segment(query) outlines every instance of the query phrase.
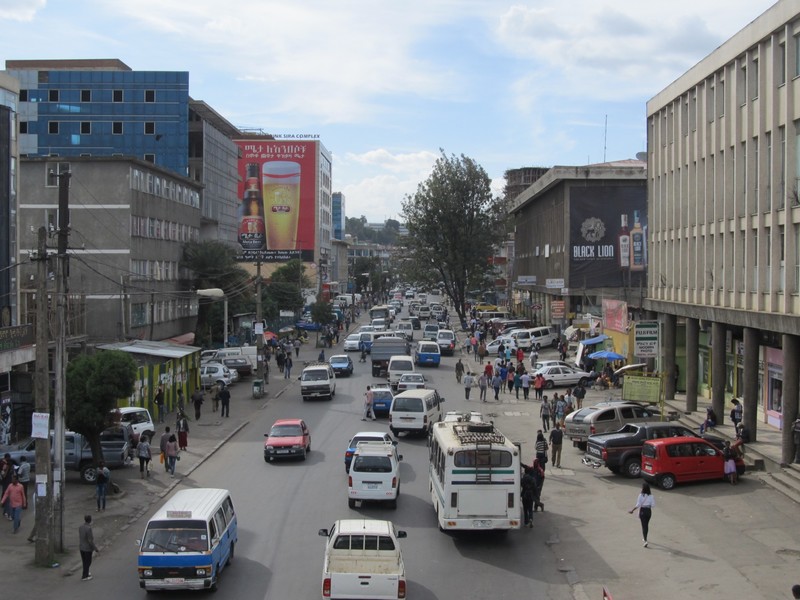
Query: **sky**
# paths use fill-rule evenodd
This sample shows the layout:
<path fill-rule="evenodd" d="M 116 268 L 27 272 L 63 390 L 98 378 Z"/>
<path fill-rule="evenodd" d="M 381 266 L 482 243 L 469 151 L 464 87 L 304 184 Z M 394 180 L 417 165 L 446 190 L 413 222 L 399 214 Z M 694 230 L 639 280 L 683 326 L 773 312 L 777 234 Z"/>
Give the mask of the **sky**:
<path fill-rule="evenodd" d="M 277 136 L 315 135 L 333 155 L 333 191 L 343 192 L 347 217 L 365 216 L 371 223 L 400 218 L 403 200 L 416 192 L 441 154 L 471 157 L 487 172 L 496 195 L 502 194 L 505 170 L 531 166 L 576 165 L 633 158 L 646 148 L 646 102 L 776 2 L 772 0 L 516 0 L 171 0 L 0 0 L 0 68 L 6 60 L 118 58 L 135 70 L 189 71 L 191 98 L 204 101 L 237 127 L 259 129 Z"/>

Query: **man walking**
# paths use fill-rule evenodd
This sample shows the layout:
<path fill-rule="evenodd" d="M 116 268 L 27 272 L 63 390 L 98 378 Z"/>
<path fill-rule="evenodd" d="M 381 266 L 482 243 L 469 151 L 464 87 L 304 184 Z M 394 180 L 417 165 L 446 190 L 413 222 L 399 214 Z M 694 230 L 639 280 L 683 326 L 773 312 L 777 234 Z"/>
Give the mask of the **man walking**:
<path fill-rule="evenodd" d="M 194 406 L 195 420 L 199 420 L 201 415 L 201 407 L 204 400 L 204 395 L 201 389 L 197 389 L 192 395 L 191 399 Z"/>
<path fill-rule="evenodd" d="M 13 533 L 17 533 L 21 523 L 22 510 L 27 508 L 27 500 L 23 486 L 19 482 L 16 472 L 12 477 L 12 483 L 7 487 L 0 500 L 0 503 L 7 507 L 10 514 L 10 519 L 13 523 Z"/>
<path fill-rule="evenodd" d="M 158 390 L 155 396 L 153 401 L 157 411 L 158 419 L 159 423 L 164 423 L 164 395 L 163 386 L 159 386 Z"/>
<path fill-rule="evenodd" d="M 291 370 L 293 363 L 291 355 L 290 354 L 285 356 L 284 363 L 284 373 L 285 379 L 289 379 L 291 376 Z"/>
<path fill-rule="evenodd" d="M 229 412 L 230 400 L 231 396 L 229 391 L 228 386 L 223 385 L 219 393 L 219 396 L 222 408 L 221 411 L 221 416 L 225 417 L 229 417 Z"/>
<path fill-rule="evenodd" d="M 548 431 L 550 427 L 550 420 L 551 412 L 549 400 L 545 396 L 540 408 L 540 416 L 542 420 L 543 428 L 544 432 Z"/>
<path fill-rule="evenodd" d="M 489 378 L 484 371 L 478 378 L 478 384 L 480 395 L 480 402 L 486 402 L 486 399 L 489 381 Z"/>
<path fill-rule="evenodd" d="M 460 383 L 464 372 L 464 366 L 460 359 L 460 357 L 455 366 L 455 371 L 457 382 Z"/>
<path fill-rule="evenodd" d="M 554 467 L 561 468 L 561 454 L 563 439 L 563 431 L 561 430 L 559 422 L 555 422 L 553 429 L 550 432 L 549 439 L 551 450 L 551 459 Z"/>
<path fill-rule="evenodd" d="M 470 399 L 470 395 L 474 382 L 474 378 L 471 372 L 467 371 L 462 380 L 464 386 L 465 394 L 465 398 L 468 402 Z"/>
<path fill-rule="evenodd" d="M 523 390 L 523 398 L 526 402 L 529 398 L 530 386 L 530 376 L 527 371 L 524 371 L 520 377 L 522 390 Z"/>
<path fill-rule="evenodd" d="M 170 436 L 170 428 L 168 425 L 165 430 L 160 439 L 160 451 L 161 455 L 160 460 L 164 465 L 165 471 L 169 471 L 168 461 L 166 460 L 166 456 L 167 446 Z"/>
<path fill-rule="evenodd" d="M 368 384 L 365 394 L 364 410 L 364 414 L 361 420 L 364 421 L 368 420 L 374 421 L 375 419 L 373 408 L 374 394 L 370 386 Z"/>
<path fill-rule="evenodd" d="M 93 579 L 89 570 L 91 565 L 93 553 L 99 551 L 93 540 L 92 521 L 91 515 L 87 514 L 84 518 L 84 524 L 79 527 L 79 546 L 83 568 L 82 575 L 82 581 L 87 581 Z"/>

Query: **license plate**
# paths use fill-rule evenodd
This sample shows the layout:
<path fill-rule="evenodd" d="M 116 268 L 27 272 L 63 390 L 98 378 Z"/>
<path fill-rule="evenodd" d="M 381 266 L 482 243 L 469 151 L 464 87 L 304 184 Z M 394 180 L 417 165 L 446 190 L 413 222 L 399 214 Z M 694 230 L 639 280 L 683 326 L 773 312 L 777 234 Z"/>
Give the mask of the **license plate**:
<path fill-rule="evenodd" d="M 401 421 L 414 421 L 414 418 L 412 417 L 401 417 Z"/>
<path fill-rule="evenodd" d="M 489 520 L 474 520 L 473 522 L 473 526 L 477 528 L 490 528 L 491 526 L 491 521 Z"/>
<path fill-rule="evenodd" d="M 379 489 L 379 484 L 375 483 L 368 483 L 366 487 L 367 487 L 368 490 L 375 490 Z"/>
<path fill-rule="evenodd" d="M 289 450 L 276 450 L 276 453 L 279 454 L 285 454 L 289 453 Z"/>
<path fill-rule="evenodd" d="M 600 456 L 600 452 L 598 448 L 590 447 L 589 449 L 589 453 Z"/>
<path fill-rule="evenodd" d="M 164 582 L 168 584 L 181 584 L 185 583 L 185 579 L 183 578 L 166 578 L 165 577 Z"/>

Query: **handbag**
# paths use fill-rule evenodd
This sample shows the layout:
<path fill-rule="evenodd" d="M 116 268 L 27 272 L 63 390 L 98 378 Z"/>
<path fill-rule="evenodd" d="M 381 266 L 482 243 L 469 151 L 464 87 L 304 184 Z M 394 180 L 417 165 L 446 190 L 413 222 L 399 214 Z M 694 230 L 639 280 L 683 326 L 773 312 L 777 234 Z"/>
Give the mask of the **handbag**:
<path fill-rule="evenodd" d="M 160 463 L 163 464 L 164 464 L 165 460 L 165 455 L 162 451 L 160 454 Z"/>

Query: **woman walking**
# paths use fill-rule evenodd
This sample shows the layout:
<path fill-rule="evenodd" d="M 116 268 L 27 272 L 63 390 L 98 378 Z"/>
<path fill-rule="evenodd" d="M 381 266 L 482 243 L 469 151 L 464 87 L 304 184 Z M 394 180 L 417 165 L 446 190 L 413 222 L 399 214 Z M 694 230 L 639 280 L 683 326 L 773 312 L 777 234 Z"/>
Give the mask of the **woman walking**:
<path fill-rule="evenodd" d="M 638 497 L 636 504 L 629 512 L 631 515 L 637 508 L 639 511 L 639 516 L 641 523 L 643 539 L 643 548 L 648 546 L 648 539 L 649 524 L 652 514 L 652 509 L 655 505 L 654 497 L 652 496 L 649 484 L 645 483 L 641 487 L 641 492 Z"/>
<path fill-rule="evenodd" d="M 137 446 L 137 455 L 139 459 L 140 467 L 140 478 L 145 478 L 145 476 L 149 477 L 150 471 L 150 462 L 152 457 L 151 448 L 147 436 L 142 436 Z"/>
<path fill-rule="evenodd" d="M 174 478 L 179 449 L 177 440 L 174 434 L 172 434 L 167 441 L 165 455 L 166 453 L 167 469 L 170 474 Z"/>
<path fill-rule="evenodd" d="M 545 396 L 540 408 L 540 418 L 541 416 L 544 431 L 547 432 L 550 427 L 550 422 L 551 410 L 549 400 Z"/>
<path fill-rule="evenodd" d="M 535 445 L 535 459 L 541 467 L 544 472 L 547 461 L 547 454 L 548 444 L 541 430 L 538 430 Z"/>
<path fill-rule="evenodd" d="M 178 444 L 180 450 L 187 450 L 188 444 L 188 437 L 189 429 L 188 420 L 184 412 L 179 411 L 176 426 L 176 430 L 178 434 Z"/>

